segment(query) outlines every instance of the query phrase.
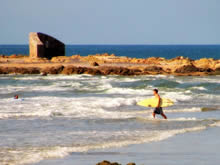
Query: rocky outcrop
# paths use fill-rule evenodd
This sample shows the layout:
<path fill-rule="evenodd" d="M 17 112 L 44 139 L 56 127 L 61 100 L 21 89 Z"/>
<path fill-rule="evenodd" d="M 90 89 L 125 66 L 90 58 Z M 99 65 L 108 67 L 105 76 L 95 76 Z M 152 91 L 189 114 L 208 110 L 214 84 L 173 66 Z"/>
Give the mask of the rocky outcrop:
<path fill-rule="evenodd" d="M 122 165 L 116 162 L 111 163 L 111 162 L 105 160 L 96 164 L 97 165 Z"/>
<path fill-rule="evenodd" d="M 63 71 L 64 67 L 63 65 L 57 65 L 59 66 L 48 67 L 41 69 L 41 73 L 44 75 L 51 74 L 59 74 Z"/>
<path fill-rule="evenodd" d="M 110 161 L 105 160 L 96 164 L 97 165 L 122 165 L 116 162 L 111 163 Z M 126 165 L 137 165 L 134 163 L 129 163 Z"/>
<path fill-rule="evenodd" d="M 65 45 L 60 41 L 46 34 L 40 33 L 31 32 L 29 35 L 29 47 L 30 55 L 28 55 L 32 58 L 44 58 L 51 59 L 52 57 L 61 56 L 65 56 Z"/>
<path fill-rule="evenodd" d="M 157 72 L 162 72 L 163 70 L 163 68 L 162 67 L 154 66 L 147 66 L 149 67 L 145 67 L 144 70 L 144 71 Z"/>
<path fill-rule="evenodd" d="M 99 66 L 99 64 L 98 63 L 94 61 L 95 62 L 91 62 L 90 65 L 93 66 Z"/>
<path fill-rule="evenodd" d="M 86 56 L 74 55 L 69 57 L 63 56 L 53 57 L 52 59 L 42 58 L 30 58 L 26 56 L 20 55 L 12 55 L 10 56 L 0 55 L 0 74 L 37 74 L 41 73 L 42 75 L 55 74 L 80 74 L 103 75 L 121 75 L 125 76 L 142 75 L 153 75 L 162 74 L 166 75 L 189 76 L 220 75 L 220 60 L 210 59 L 191 60 L 191 59 L 182 57 L 178 57 L 171 59 L 158 58 L 153 57 L 145 59 L 140 59 L 124 57 L 117 57 L 114 55 L 102 54 L 104 55 L 92 55 Z"/>
<path fill-rule="evenodd" d="M 175 73 L 186 73 L 201 72 L 213 72 L 215 71 L 210 68 L 199 68 L 195 66 L 192 64 L 190 65 L 184 65 L 180 67 L 175 70 Z"/>
<path fill-rule="evenodd" d="M 100 70 L 95 68 L 81 67 L 72 66 L 69 66 L 65 67 L 61 73 L 64 74 L 68 75 L 73 74 L 86 74 L 97 75 L 101 75 L 103 74 Z"/>
<path fill-rule="evenodd" d="M 46 58 L 25 58 L 24 61 L 26 63 L 49 63 L 50 61 Z"/>
<path fill-rule="evenodd" d="M 188 73 L 197 72 L 200 70 L 198 68 L 193 65 L 189 64 L 191 65 L 184 65 L 180 67 L 175 70 L 175 73 Z"/>
<path fill-rule="evenodd" d="M 220 72 L 220 67 L 217 67 L 215 70 L 215 71 Z"/>
<path fill-rule="evenodd" d="M 0 74 L 40 74 L 40 70 L 39 68 L 31 67 L 26 68 L 24 67 L 0 67 Z"/>
<path fill-rule="evenodd" d="M 103 67 L 99 67 L 99 69 L 103 75 L 120 75 L 127 76 L 138 75 L 142 75 L 145 73 L 141 70 L 136 68 L 137 69 L 132 68 L 122 67 L 107 67 L 101 66 Z"/>
<path fill-rule="evenodd" d="M 213 67 L 214 69 L 217 63 L 216 60 L 209 58 L 211 59 L 203 58 L 202 59 L 196 60 L 192 63 L 197 67 L 200 68 L 212 69 L 213 71 Z"/>

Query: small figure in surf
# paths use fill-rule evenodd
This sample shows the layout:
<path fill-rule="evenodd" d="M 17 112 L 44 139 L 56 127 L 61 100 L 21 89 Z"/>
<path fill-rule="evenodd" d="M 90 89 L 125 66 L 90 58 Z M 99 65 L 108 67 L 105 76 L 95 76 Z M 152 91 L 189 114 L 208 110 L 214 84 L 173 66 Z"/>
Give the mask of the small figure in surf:
<path fill-rule="evenodd" d="M 20 97 L 18 95 L 14 95 L 14 99 L 18 99 Z"/>
<path fill-rule="evenodd" d="M 160 114 L 164 119 L 167 119 L 166 115 L 163 113 L 162 107 L 160 107 L 160 103 L 161 99 L 159 93 L 158 95 L 158 91 L 159 90 L 155 89 L 153 91 L 155 98 L 159 99 L 158 100 L 158 103 L 155 109 L 154 110 L 153 115 L 154 119 L 156 114 Z"/>

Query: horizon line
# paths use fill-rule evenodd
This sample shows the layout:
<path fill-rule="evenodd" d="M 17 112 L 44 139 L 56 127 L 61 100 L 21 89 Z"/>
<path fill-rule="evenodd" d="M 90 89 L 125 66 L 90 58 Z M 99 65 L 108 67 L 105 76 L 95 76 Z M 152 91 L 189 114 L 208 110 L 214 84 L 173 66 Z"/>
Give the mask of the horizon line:
<path fill-rule="evenodd" d="M 103 46 L 101 45 L 106 46 L 104 45 L 109 46 L 210 46 L 208 45 L 213 46 L 220 46 L 220 42 L 219 44 L 100 44 L 96 43 L 98 44 L 66 44 L 64 45 L 69 45 L 84 46 Z M 30 44 L 0 44 L 0 45 L 4 46 L 5 45 L 5 46 L 10 45 L 28 45 Z"/>

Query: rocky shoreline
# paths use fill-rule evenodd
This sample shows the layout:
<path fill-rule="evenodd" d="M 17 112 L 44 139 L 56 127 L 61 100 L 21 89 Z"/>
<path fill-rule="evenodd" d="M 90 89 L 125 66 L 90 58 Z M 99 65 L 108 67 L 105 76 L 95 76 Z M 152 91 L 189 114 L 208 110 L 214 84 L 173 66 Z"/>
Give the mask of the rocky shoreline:
<path fill-rule="evenodd" d="M 205 58 L 197 60 L 194 60 L 180 56 L 172 59 L 168 59 L 157 57 L 152 57 L 144 59 L 131 58 L 122 56 L 116 56 L 113 54 L 110 55 L 106 53 L 102 54 L 90 55 L 86 56 L 74 55 L 69 57 L 63 56 L 53 57 L 52 59 L 42 58 L 32 58 L 27 55 L 12 55 L 10 56 L 0 55 L 0 74 L 39 74 L 43 75 L 54 74 L 62 74 L 66 75 L 77 74 L 105 75 L 122 75 L 126 76 L 143 75 L 157 75 L 159 74 L 164 75 L 187 76 L 199 76 L 216 75 L 220 75 L 220 59 L 209 59 Z"/>

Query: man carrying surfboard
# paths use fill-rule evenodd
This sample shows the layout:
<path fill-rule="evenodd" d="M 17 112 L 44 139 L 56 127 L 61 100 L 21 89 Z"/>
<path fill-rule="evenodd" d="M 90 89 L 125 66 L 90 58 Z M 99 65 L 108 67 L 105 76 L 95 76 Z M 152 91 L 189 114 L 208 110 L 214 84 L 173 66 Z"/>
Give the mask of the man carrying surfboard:
<path fill-rule="evenodd" d="M 159 94 L 158 95 L 158 91 L 159 90 L 155 89 L 153 90 L 154 94 L 155 97 L 151 98 L 149 98 L 142 100 L 138 102 L 137 101 L 137 105 L 147 107 L 155 107 L 155 108 L 153 112 L 153 115 L 154 119 L 156 114 L 160 114 L 164 119 L 167 119 L 166 115 L 163 112 L 162 107 L 168 107 L 174 105 L 174 102 L 171 100 L 167 98 L 161 98 Z"/>
<path fill-rule="evenodd" d="M 154 119 L 156 114 L 160 114 L 164 119 L 167 119 L 166 115 L 164 114 L 161 106 L 160 105 L 161 99 L 159 93 L 158 95 L 158 90 L 156 89 L 154 89 L 153 92 L 154 95 L 157 100 L 157 105 L 153 112 L 153 118 L 154 116 Z"/>

